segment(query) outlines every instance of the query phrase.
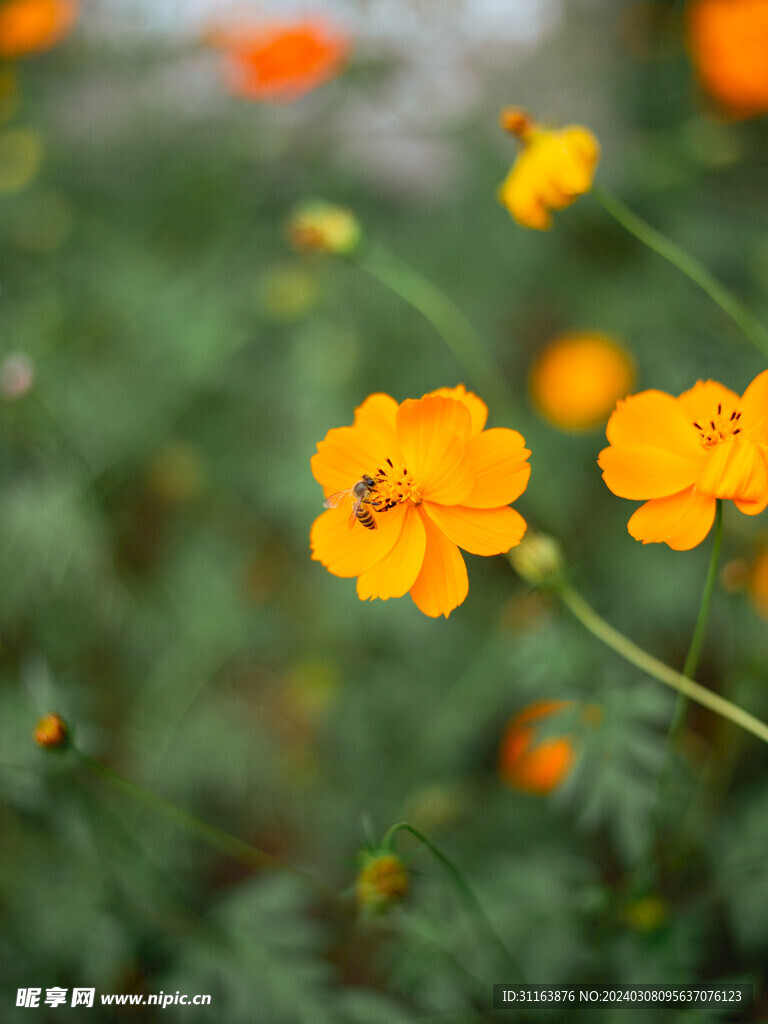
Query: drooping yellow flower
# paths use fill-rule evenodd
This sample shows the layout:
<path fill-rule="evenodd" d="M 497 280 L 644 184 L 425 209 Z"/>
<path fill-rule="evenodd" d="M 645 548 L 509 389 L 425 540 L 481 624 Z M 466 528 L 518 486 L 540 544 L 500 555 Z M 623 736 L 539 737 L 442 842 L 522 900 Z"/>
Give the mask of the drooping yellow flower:
<path fill-rule="evenodd" d="M 0 7 L 0 58 L 18 58 L 28 54 L 47 50 L 58 44 L 71 30 L 76 20 L 79 7 L 77 0 L 6 0 Z"/>
<path fill-rule="evenodd" d="M 687 39 L 690 55 L 702 84 L 728 115 L 734 118 L 743 118 L 765 113 L 768 109 L 768 5 L 765 0 L 696 0 L 687 6 Z"/>
<path fill-rule="evenodd" d="M 549 343 L 535 360 L 530 373 L 529 388 L 534 403 L 543 416 L 553 424 L 566 430 L 579 431 L 588 430 L 604 422 L 618 400 L 631 390 L 635 377 L 634 364 L 628 353 L 613 339 L 598 332 L 584 331 L 564 333 Z"/>
<path fill-rule="evenodd" d="M 530 471 L 524 440 L 517 431 L 499 428 L 484 430 L 488 410 L 484 402 L 460 385 L 399 404 L 386 394 L 372 394 L 355 412 L 354 425 L 330 430 L 312 458 L 312 473 L 324 489 L 327 509 L 314 523 L 311 532 L 312 556 L 338 577 L 357 577 L 357 593 L 361 600 L 394 598 L 409 593 L 420 610 L 430 617 L 447 616 L 468 596 L 468 577 L 459 547 L 474 554 L 492 555 L 506 552 L 520 541 L 527 526 L 519 513 L 507 506 L 526 489 Z"/>
<path fill-rule="evenodd" d="M 522 144 L 523 148 L 498 193 L 499 200 L 521 226 L 543 230 L 551 228 L 551 211 L 567 207 L 591 188 L 600 155 L 600 145 L 590 129 L 577 125 L 570 125 L 558 130 L 546 128 L 536 123 L 524 112 L 514 107 L 501 112 L 501 126 L 516 136 Z"/>
<path fill-rule="evenodd" d="M 645 543 L 664 542 L 676 550 L 688 550 L 699 544 L 708 534 L 714 519 L 717 499 L 731 499 L 740 511 L 751 516 L 762 512 L 768 504 L 768 370 L 754 379 L 741 397 L 716 381 L 700 382 L 677 398 L 657 390 L 645 391 L 621 401 L 607 424 L 607 437 L 610 444 L 597 458 L 607 487 L 619 497 L 646 501 L 629 520 L 628 529 L 632 537 Z"/>

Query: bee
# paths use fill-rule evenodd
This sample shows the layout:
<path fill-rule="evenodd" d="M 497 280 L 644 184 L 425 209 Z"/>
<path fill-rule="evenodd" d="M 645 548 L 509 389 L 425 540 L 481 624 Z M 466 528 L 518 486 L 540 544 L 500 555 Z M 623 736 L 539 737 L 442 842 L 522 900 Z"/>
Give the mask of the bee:
<path fill-rule="evenodd" d="M 367 529 L 377 529 L 376 520 L 369 508 L 363 507 L 367 505 L 378 507 L 379 502 L 370 498 L 371 494 L 375 491 L 376 483 L 371 476 L 364 474 L 362 478 L 349 488 L 343 490 L 330 495 L 324 502 L 324 507 L 329 509 L 338 507 L 345 499 L 352 498 L 353 506 L 349 521 L 350 529 L 357 520 Z"/>

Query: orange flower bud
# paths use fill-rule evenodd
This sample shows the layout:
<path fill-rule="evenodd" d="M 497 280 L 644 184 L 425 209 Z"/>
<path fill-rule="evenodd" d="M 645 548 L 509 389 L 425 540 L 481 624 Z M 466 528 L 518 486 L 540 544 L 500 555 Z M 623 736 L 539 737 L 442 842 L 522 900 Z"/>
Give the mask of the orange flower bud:
<path fill-rule="evenodd" d="M 523 144 L 523 149 L 498 192 L 498 199 L 521 226 L 543 230 L 551 226 L 551 211 L 564 208 L 591 189 L 600 153 L 599 143 L 590 130 L 578 125 L 570 125 L 558 130 L 546 129 L 535 123 L 525 112 L 512 108 L 502 112 L 501 121 L 503 127 L 517 136 Z"/>
<path fill-rule="evenodd" d="M 401 860 L 394 854 L 381 851 L 366 855 L 356 881 L 356 896 L 358 905 L 362 911 L 377 914 L 385 912 L 406 896 L 409 888 L 409 879 L 407 869 Z"/>
<path fill-rule="evenodd" d="M 503 781 L 513 787 L 532 794 L 545 795 L 557 788 L 569 774 L 575 761 L 575 750 L 570 736 L 548 738 L 536 743 L 536 722 L 559 711 L 571 703 L 567 701 L 539 701 L 528 706 L 510 720 L 502 740 L 499 758 L 499 772 Z"/>
<path fill-rule="evenodd" d="M 35 728 L 33 735 L 35 742 L 41 747 L 49 749 L 60 749 L 66 747 L 69 741 L 69 727 L 62 717 L 55 713 L 49 713 L 40 719 Z"/>
<path fill-rule="evenodd" d="M 529 388 L 532 400 L 543 417 L 553 424 L 565 430 L 582 431 L 591 429 L 606 421 L 619 399 L 624 397 L 632 388 L 635 380 L 635 366 L 630 356 L 615 340 L 599 332 L 583 331 L 562 334 L 547 345 L 532 364 L 529 380 Z"/>

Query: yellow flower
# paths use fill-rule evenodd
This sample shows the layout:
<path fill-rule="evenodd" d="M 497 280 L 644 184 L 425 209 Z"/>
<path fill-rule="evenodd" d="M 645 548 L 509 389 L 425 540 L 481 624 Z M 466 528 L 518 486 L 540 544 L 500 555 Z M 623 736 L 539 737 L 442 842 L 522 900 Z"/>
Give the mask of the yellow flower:
<path fill-rule="evenodd" d="M 558 130 L 545 128 L 535 123 L 525 112 L 512 108 L 502 112 L 501 119 L 502 127 L 516 135 L 524 147 L 498 192 L 499 200 L 521 226 L 543 230 L 551 227 L 550 211 L 565 208 L 591 188 L 600 153 L 599 143 L 591 131 L 582 126 L 570 125 Z"/>
<path fill-rule="evenodd" d="M 314 522 L 311 532 L 312 556 L 338 577 L 357 577 L 357 595 L 362 600 L 394 598 L 409 593 L 420 610 L 430 617 L 447 616 L 468 596 L 467 570 L 458 547 L 478 555 L 503 554 L 520 542 L 527 526 L 518 512 L 507 506 L 526 489 L 530 471 L 524 440 L 516 430 L 484 428 L 488 411 L 483 401 L 460 385 L 399 404 L 387 394 L 373 394 L 356 410 L 354 425 L 330 430 L 312 458 L 312 473 L 324 489 L 326 511 Z"/>
<path fill-rule="evenodd" d="M 287 228 L 289 239 L 296 250 L 308 252 L 320 252 L 342 255 L 349 253 L 358 245 L 361 235 L 360 225 L 353 213 L 346 209 L 320 201 L 314 201 L 301 206 L 291 217 Z"/>
<path fill-rule="evenodd" d="M 364 912 L 376 914 L 384 912 L 407 895 L 409 886 L 408 872 L 402 861 L 394 854 L 382 850 L 366 855 L 356 881 L 355 891 L 358 905 Z"/>
<path fill-rule="evenodd" d="M 664 542 L 676 550 L 688 550 L 702 542 L 713 525 L 717 499 L 732 500 L 741 513 L 753 516 L 763 512 L 768 502 L 768 370 L 754 379 L 741 397 L 716 381 L 700 382 L 676 398 L 658 390 L 647 390 L 621 401 L 607 424 L 608 445 L 597 458 L 608 488 L 619 497 L 646 501 L 629 519 L 628 530 L 634 538 L 645 543 Z"/>
<path fill-rule="evenodd" d="M 564 333 L 549 343 L 534 362 L 529 379 L 529 389 L 534 403 L 542 415 L 553 424 L 566 430 L 579 431 L 588 430 L 604 422 L 619 400 L 631 390 L 635 377 L 635 367 L 628 353 L 613 339 L 598 332 L 585 331 Z"/>

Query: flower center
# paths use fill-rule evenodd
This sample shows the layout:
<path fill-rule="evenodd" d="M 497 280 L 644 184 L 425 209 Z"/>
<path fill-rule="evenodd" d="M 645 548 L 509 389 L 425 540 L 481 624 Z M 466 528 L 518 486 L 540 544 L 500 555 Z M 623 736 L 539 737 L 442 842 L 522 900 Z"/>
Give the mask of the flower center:
<path fill-rule="evenodd" d="M 405 502 L 411 502 L 416 505 L 421 504 L 422 498 L 420 492 L 414 485 L 413 477 L 403 463 L 394 464 L 388 457 L 383 465 L 374 475 L 375 485 L 374 497 L 378 504 L 376 508 L 377 512 L 383 512 Z"/>
<path fill-rule="evenodd" d="M 742 413 L 735 409 L 729 413 L 723 412 L 722 404 L 718 402 L 716 415 L 711 419 L 703 424 L 694 421 L 693 425 L 699 432 L 701 445 L 706 449 L 711 449 L 723 441 L 736 437 L 741 431 L 740 419 Z"/>

